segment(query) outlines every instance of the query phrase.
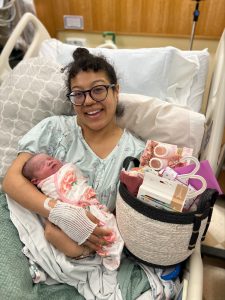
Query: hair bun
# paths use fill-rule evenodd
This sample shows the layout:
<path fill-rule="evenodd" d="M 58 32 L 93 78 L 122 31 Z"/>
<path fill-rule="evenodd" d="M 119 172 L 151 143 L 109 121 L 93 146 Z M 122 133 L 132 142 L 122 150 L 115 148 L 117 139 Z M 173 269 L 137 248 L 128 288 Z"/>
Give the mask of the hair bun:
<path fill-rule="evenodd" d="M 73 56 L 74 60 L 80 59 L 81 57 L 88 56 L 90 54 L 88 50 L 86 48 L 82 48 L 80 47 L 78 48 L 73 52 Z"/>

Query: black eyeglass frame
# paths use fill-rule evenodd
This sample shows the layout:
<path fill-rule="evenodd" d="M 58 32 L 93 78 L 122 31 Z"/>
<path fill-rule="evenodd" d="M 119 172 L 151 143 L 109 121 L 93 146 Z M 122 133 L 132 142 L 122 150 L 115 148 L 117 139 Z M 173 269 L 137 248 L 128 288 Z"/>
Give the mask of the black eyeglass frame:
<path fill-rule="evenodd" d="M 70 100 L 73 105 L 78 106 L 82 106 L 85 102 L 87 94 L 88 93 L 91 98 L 95 101 L 97 102 L 101 102 L 105 100 L 107 98 L 108 94 L 109 87 L 110 88 L 112 88 L 116 86 L 116 84 L 110 84 L 106 85 L 103 84 L 95 86 L 90 89 L 86 90 L 73 91 L 70 93 L 69 93 L 66 95 L 69 100 Z M 105 95 L 104 99 L 98 100 L 98 99 L 96 100 L 91 93 L 93 90 L 94 89 L 99 87 L 104 87 L 106 90 L 106 97 Z M 83 94 L 84 98 L 83 102 L 80 104 L 78 104 L 71 100 L 71 97 L 74 97 L 74 93 L 77 92 L 79 92 Z"/>

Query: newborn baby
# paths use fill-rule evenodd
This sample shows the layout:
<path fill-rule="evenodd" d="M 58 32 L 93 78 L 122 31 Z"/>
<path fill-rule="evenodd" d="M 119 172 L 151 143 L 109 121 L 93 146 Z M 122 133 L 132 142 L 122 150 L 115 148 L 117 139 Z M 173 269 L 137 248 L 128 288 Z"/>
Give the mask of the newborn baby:
<path fill-rule="evenodd" d="M 96 218 L 100 220 L 102 225 L 107 227 L 113 229 L 113 234 L 110 236 L 108 241 L 113 243 L 109 246 L 104 246 L 102 250 L 97 251 L 98 255 L 103 256 L 103 263 L 109 270 L 115 270 L 120 265 L 120 258 L 124 244 L 117 227 L 116 220 L 113 214 L 107 211 L 107 208 L 98 201 L 94 190 L 87 182 L 87 178 L 83 176 L 82 172 L 72 163 L 64 163 L 55 158 L 43 153 L 32 156 L 25 164 L 22 171 L 23 175 L 39 188 L 46 196 L 65 202 L 82 207 L 85 209 L 90 211 Z"/>

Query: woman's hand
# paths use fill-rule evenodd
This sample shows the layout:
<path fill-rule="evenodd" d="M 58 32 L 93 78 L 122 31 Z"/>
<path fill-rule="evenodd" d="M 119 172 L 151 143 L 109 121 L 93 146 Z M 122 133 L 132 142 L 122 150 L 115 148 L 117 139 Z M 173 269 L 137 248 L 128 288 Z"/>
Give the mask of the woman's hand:
<path fill-rule="evenodd" d="M 111 242 L 107 241 L 107 237 L 111 237 L 112 233 L 113 233 L 112 230 L 103 228 L 100 224 L 100 221 L 94 216 L 89 212 L 86 212 L 87 217 L 94 223 L 97 225 L 92 233 L 89 237 L 83 244 L 90 248 L 96 251 L 101 250 L 103 246 L 109 245 L 110 243 Z"/>
<path fill-rule="evenodd" d="M 47 220 L 45 222 L 45 228 L 44 232 L 46 240 L 50 243 L 57 249 L 69 257 L 75 258 L 83 255 L 85 256 L 92 253 L 102 249 L 102 245 L 103 246 L 108 244 L 108 242 L 104 240 L 104 236 L 108 236 L 111 232 L 110 230 L 107 230 L 97 226 L 94 231 L 90 236 L 88 240 L 82 245 L 78 245 L 78 243 L 74 241 L 70 238 L 58 227 Z M 89 213 L 88 212 L 89 217 L 94 221 L 92 222 L 96 222 L 99 220 Z"/>
<path fill-rule="evenodd" d="M 94 230 L 97 225 L 88 218 L 84 209 L 80 207 L 66 203 L 57 201 L 54 207 L 50 209 L 50 212 L 48 217 L 49 221 L 57 226 L 63 230 L 71 239 L 75 241 L 80 245 L 84 243 L 89 237 Z M 45 202 L 46 207 L 48 206 L 49 198 L 47 198 Z"/>
<path fill-rule="evenodd" d="M 47 220 L 45 222 L 45 230 L 44 232 L 46 240 L 50 243 L 57 249 L 69 257 L 76 258 L 80 256 L 86 256 L 92 253 L 94 251 L 92 250 L 86 246 L 80 245 L 82 246 L 80 246 L 66 235 L 63 231 L 53 224 Z"/>
<path fill-rule="evenodd" d="M 101 249 L 102 246 L 110 243 L 106 239 L 112 235 L 112 231 L 108 229 L 104 229 L 100 226 L 101 222 L 89 212 L 82 208 L 72 205 L 63 202 L 57 201 L 54 207 L 51 203 L 51 209 L 48 217 L 49 221 L 57 226 L 63 230 L 70 238 L 78 243 L 78 245 L 84 244 L 96 251 Z"/>

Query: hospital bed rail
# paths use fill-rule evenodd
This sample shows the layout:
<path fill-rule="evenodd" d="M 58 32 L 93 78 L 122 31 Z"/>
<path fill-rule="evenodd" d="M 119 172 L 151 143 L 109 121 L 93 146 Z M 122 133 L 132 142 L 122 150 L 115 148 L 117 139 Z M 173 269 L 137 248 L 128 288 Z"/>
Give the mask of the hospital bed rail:
<path fill-rule="evenodd" d="M 19 26 L 16 26 L 5 46 L 2 51 L 0 57 L 0 84 L 4 79 L 6 75 L 10 72 L 12 68 L 10 67 L 9 60 L 10 55 L 12 51 L 15 46 L 18 39 L 25 29 L 29 22 L 34 26 L 35 31 L 34 36 L 31 43 L 24 56 L 24 59 L 35 56 L 37 55 L 41 44 L 45 39 L 49 39 L 51 38 L 48 32 L 41 22 L 31 13 L 25 13 L 21 19 L 19 23 Z"/>

